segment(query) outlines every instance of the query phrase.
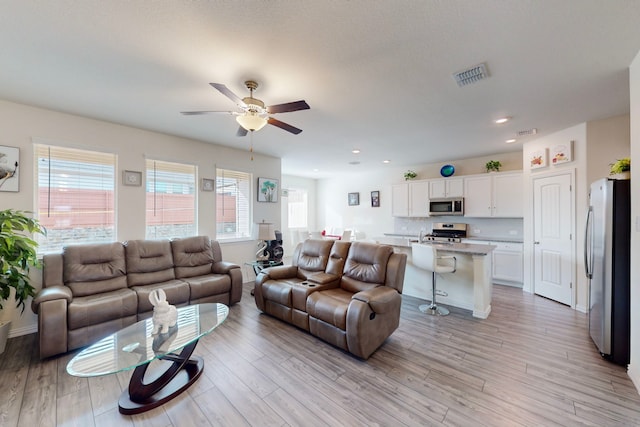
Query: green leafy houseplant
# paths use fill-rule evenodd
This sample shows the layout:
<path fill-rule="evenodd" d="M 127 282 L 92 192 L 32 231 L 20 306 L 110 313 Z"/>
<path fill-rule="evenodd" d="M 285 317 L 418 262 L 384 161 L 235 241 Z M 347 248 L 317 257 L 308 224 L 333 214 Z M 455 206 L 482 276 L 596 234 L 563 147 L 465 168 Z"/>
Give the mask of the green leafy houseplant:
<path fill-rule="evenodd" d="M 618 174 L 624 172 L 630 171 L 630 159 L 631 158 L 628 157 L 617 160 L 615 163 L 609 165 L 611 166 L 610 170 L 610 175 L 613 175 Z"/>
<path fill-rule="evenodd" d="M 40 265 L 36 251 L 38 244 L 29 236 L 34 233 L 46 234 L 46 230 L 39 224 L 38 220 L 27 216 L 28 212 L 9 209 L 0 211 L 0 309 L 4 308 L 1 304 L 10 297 L 11 289 L 15 290 L 16 307 L 21 307 L 23 312 L 25 308 L 25 301 L 30 297 L 34 296 L 34 287 L 30 285 L 29 271 L 30 267 L 36 267 Z"/>
<path fill-rule="evenodd" d="M 409 180 L 413 179 L 417 177 L 417 173 L 415 171 L 411 170 L 407 170 L 404 174 L 404 176 L 405 180 Z"/>
<path fill-rule="evenodd" d="M 500 161 L 493 160 L 489 160 L 485 165 L 486 171 L 489 172 L 493 171 L 498 172 L 500 168 L 502 165 Z"/>

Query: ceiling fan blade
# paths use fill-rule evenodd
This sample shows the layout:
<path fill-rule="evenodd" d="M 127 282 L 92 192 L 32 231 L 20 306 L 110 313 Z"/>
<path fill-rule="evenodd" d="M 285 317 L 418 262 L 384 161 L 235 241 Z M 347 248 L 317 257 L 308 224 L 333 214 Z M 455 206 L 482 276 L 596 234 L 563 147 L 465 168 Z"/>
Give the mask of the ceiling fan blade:
<path fill-rule="evenodd" d="M 293 126 L 278 120 L 271 117 L 268 118 L 268 123 L 296 135 L 302 132 L 302 130 Z"/>
<path fill-rule="evenodd" d="M 234 115 L 238 114 L 238 113 L 231 111 L 183 111 L 185 112 L 181 112 L 181 114 L 186 115 L 195 115 L 214 114 L 225 114 Z"/>
<path fill-rule="evenodd" d="M 219 91 L 224 95 L 226 96 L 239 106 L 243 108 L 247 108 L 247 106 L 243 100 L 236 95 L 223 84 L 215 83 L 210 83 L 210 85 Z"/>
<path fill-rule="evenodd" d="M 301 110 L 310 109 L 310 106 L 303 100 L 298 101 L 286 103 L 269 106 L 266 108 L 267 112 L 271 114 L 289 112 L 297 111 Z"/>
<path fill-rule="evenodd" d="M 239 126 L 237 131 L 236 136 L 241 137 L 243 137 L 247 135 L 248 131 L 241 126 Z"/>

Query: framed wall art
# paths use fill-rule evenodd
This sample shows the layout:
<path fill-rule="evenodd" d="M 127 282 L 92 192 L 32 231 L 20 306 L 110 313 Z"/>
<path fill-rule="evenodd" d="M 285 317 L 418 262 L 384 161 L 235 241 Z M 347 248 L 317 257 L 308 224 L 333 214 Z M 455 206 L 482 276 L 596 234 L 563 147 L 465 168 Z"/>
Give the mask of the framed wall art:
<path fill-rule="evenodd" d="M 352 193 L 348 193 L 348 205 L 351 206 L 355 206 L 359 205 L 359 194 L 358 192 L 354 192 Z"/>
<path fill-rule="evenodd" d="M 572 158 L 573 146 L 573 141 L 569 141 L 568 143 L 563 144 L 559 144 L 551 148 L 551 164 L 555 165 L 570 162 L 574 159 Z"/>
<path fill-rule="evenodd" d="M 276 203 L 278 200 L 278 195 L 279 191 L 278 180 L 274 179 L 266 178 L 258 178 L 258 202 L 269 202 Z"/>
<path fill-rule="evenodd" d="M 215 180 L 213 179 L 202 178 L 201 187 L 202 191 L 214 191 L 215 189 Z"/>
<path fill-rule="evenodd" d="M 142 172 L 138 171 L 123 170 L 123 184 L 129 186 L 141 186 L 142 184 Z"/>
<path fill-rule="evenodd" d="M 19 147 L 0 146 L 0 191 L 11 192 L 19 192 Z"/>
<path fill-rule="evenodd" d="M 536 150 L 529 154 L 529 165 L 530 169 L 536 169 L 548 166 L 547 165 L 547 148 Z"/>
<path fill-rule="evenodd" d="M 380 207 L 380 192 L 378 191 L 372 191 L 371 194 L 371 206 L 374 207 Z"/>

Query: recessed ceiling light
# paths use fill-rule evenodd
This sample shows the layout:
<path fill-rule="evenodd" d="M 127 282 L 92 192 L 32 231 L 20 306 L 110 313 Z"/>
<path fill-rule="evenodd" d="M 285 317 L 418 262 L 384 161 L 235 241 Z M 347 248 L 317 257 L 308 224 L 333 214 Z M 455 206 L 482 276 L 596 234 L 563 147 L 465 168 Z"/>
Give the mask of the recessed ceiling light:
<path fill-rule="evenodd" d="M 390 160 L 383 160 L 384 165 L 385 164 L 389 164 L 390 162 Z"/>
<path fill-rule="evenodd" d="M 511 118 L 510 116 L 506 116 L 495 120 L 495 123 L 498 124 L 503 124 L 509 121 Z"/>
<path fill-rule="evenodd" d="M 361 151 L 358 149 L 353 149 L 352 152 L 354 154 L 359 154 Z"/>
<path fill-rule="evenodd" d="M 512 143 L 516 142 L 516 139 L 509 139 L 504 142 L 508 143 Z"/>
<path fill-rule="evenodd" d="M 316 168 L 312 170 L 314 171 L 312 172 L 317 172 L 320 170 Z"/>
<path fill-rule="evenodd" d="M 358 165 L 361 163 L 358 161 L 352 161 L 348 163 L 351 165 Z"/>

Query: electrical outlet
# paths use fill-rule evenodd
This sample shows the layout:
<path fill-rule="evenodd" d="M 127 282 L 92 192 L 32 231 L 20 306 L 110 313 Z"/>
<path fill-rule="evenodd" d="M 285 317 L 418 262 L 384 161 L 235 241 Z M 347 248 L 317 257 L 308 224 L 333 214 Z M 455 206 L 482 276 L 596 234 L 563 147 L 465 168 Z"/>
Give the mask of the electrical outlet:
<path fill-rule="evenodd" d="M 476 234 L 480 234 L 481 232 L 481 230 L 477 228 L 475 228 L 474 230 L 473 228 L 473 233 Z"/>

